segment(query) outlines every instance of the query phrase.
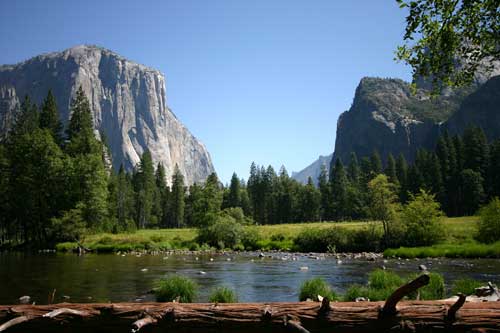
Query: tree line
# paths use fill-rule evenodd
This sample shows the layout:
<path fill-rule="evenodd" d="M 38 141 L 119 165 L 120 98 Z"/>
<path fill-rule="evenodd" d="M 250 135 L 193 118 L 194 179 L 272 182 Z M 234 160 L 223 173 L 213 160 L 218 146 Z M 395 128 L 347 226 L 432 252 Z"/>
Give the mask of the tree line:
<path fill-rule="evenodd" d="M 469 127 L 461 136 L 444 133 L 439 139 L 434 151 L 418 150 L 414 163 L 408 164 L 403 155 L 395 158 L 390 154 L 384 164 L 377 152 L 360 159 L 353 152 L 347 166 L 339 159 L 334 160 L 329 171 L 324 165 L 316 184 L 310 177 L 305 185 L 290 178 L 284 166 L 277 172 L 270 166 L 266 168 L 252 163 L 248 181 L 241 179 L 234 173 L 228 186 L 222 185 L 215 173 L 210 175 L 204 183 L 187 186 L 177 165 L 171 178 L 167 180 L 162 163 L 155 165 L 147 149 L 132 172 L 127 172 L 122 165 L 118 170 L 112 170 L 109 150 L 106 146 L 104 135 L 97 138 L 94 129 L 90 104 L 81 87 L 70 104 L 71 117 L 64 132 L 53 94 L 49 91 L 41 106 L 36 106 L 27 96 L 16 113 L 16 118 L 9 131 L 0 140 L 0 245 L 28 244 L 39 246 L 67 240 L 74 241 L 89 232 L 120 232 L 144 228 L 209 227 L 224 214 L 244 223 L 269 224 L 316 221 L 332 221 L 373 218 L 371 183 L 380 173 L 385 175 L 399 202 L 405 203 L 422 189 L 434 195 L 447 215 L 454 216 L 474 214 L 483 203 L 500 194 L 500 141 L 488 142 L 481 128 Z"/>

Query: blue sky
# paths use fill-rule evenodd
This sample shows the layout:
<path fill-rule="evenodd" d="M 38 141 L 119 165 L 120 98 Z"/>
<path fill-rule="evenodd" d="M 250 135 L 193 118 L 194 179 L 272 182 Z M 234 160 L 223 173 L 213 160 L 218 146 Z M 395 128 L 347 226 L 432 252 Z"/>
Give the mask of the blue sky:
<path fill-rule="evenodd" d="M 71 1 L 65 0 L 37 1 L 0 1 L 0 63 L 15 63 L 41 53 L 61 50 L 80 44 L 96 44 L 110 49 L 131 60 L 159 69 L 167 76 L 167 103 L 181 121 L 207 146 L 220 178 L 226 183 L 234 170 L 241 177 L 247 178 L 251 162 L 279 167 L 284 164 L 289 172 L 300 170 L 318 157 L 333 152 L 337 119 L 340 113 L 349 108 L 358 82 L 363 76 L 397 77 L 410 80 L 410 68 L 393 60 L 395 47 L 401 42 L 405 24 L 405 12 L 398 8 L 395 0 L 354 0 L 344 1 L 322 0 L 307 1 L 289 0 L 208 0 L 106 1 L 101 0 Z"/>

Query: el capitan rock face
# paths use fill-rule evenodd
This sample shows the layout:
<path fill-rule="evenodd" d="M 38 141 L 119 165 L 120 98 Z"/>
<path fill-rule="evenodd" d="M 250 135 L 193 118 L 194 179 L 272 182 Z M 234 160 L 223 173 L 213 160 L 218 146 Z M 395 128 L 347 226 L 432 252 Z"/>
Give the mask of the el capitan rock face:
<path fill-rule="evenodd" d="M 21 98 L 28 94 L 38 105 L 45 97 L 49 89 L 53 90 L 58 106 L 61 119 L 66 125 L 70 117 L 69 108 L 71 100 L 79 86 L 82 86 L 91 104 L 95 129 L 106 136 L 106 140 L 111 150 L 114 168 L 118 168 L 122 162 L 129 171 L 139 162 L 140 156 L 148 148 L 155 163 L 162 162 L 165 168 L 168 181 L 177 163 L 188 184 L 203 181 L 214 170 L 209 153 L 203 144 L 194 137 L 169 109 L 166 102 L 165 79 L 161 72 L 130 61 L 106 49 L 93 46 L 78 46 L 64 51 L 41 55 L 15 65 L 0 65 L 0 133 L 7 130 L 16 106 Z"/>

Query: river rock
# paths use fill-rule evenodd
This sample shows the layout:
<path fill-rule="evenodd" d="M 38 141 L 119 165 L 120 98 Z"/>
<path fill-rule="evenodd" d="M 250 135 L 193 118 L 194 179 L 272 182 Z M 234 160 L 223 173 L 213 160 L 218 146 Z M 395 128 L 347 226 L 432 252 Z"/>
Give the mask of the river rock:
<path fill-rule="evenodd" d="M 428 271 L 427 267 L 423 264 L 421 264 L 420 266 L 419 264 L 419 268 L 418 266 L 419 270 L 426 272 L 424 271 Z"/>
<path fill-rule="evenodd" d="M 20 304 L 28 304 L 30 302 L 31 298 L 32 297 L 25 295 L 27 296 L 21 296 L 19 299 Z"/>

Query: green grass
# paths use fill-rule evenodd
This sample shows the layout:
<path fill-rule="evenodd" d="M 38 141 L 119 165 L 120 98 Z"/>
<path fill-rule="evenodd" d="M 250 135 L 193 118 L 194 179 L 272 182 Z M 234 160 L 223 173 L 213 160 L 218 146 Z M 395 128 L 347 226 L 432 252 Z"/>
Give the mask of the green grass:
<path fill-rule="evenodd" d="M 368 278 L 368 282 L 365 286 L 357 284 L 351 285 L 347 290 L 343 298 L 344 301 L 354 301 L 360 297 L 374 301 L 382 301 L 387 299 L 394 291 L 407 282 L 415 279 L 419 275 L 412 275 L 406 278 L 402 278 L 394 272 L 378 269 L 371 272 Z M 430 273 L 430 281 L 428 285 L 409 295 L 409 299 L 416 299 L 418 294 L 419 300 L 430 300 L 441 299 L 445 297 L 445 285 L 442 275 L 434 273 Z"/>
<path fill-rule="evenodd" d="M 199 250 L 210 249 L 205 245 L 196 243 L 197 231 L 193 228 L 183 228 L 181 229 L 157 229 L 139 230 L 135 232 L 114 234 L 102 233 L 87 235 L 82 242 L 85 247 L 100 253 L 124 251 L 149 250 L 170 250 L 174 249 L 193 250 Z M 447 231 L 446 244 L 428 248 L 388 250 L 387 256 L 408 257 L 427 257 L 438 256 L 447 247 L 457 247 L 453 244 L 467 243 L 466 248 L 471 244 L 482 250 L 469 256 L 477 258 L 479 253 L 485 253 L 489 256 L 499 257 L 500 245 L 494 246 L 493 256 L 491 251 L 472 241 L 475 230 L 476 217 L 460 217 L 458 218 L 446 218 L 444 222 Z M 325 229 L 336 226 L 350 230 L 359 230 L 367 225 L 367 221 L 355 221 L 353 222 L 321 222 L 286 224 L 245 227 L 256 229 L 261 238 L 257 243 L 258 249 L 269 250 L 280 250 L 289 251 L 294 249 L 294 238 L 303 231 L 307 229 Z M 56 245 L 57 251 L 70 251 L 77 247 L 77 243 L 61 243 Z M 445 251 L 451 255 L 454 251 Z M 466 251 L 465 250 L 456 255 L 457 256 Z"/>
<path fill-rule="evenodd" d="M 336 300 L 337 296 L 328 284 L 321 278 L 315 278 L 308 280 L 304 281 L 300 288 L 299 301 L 306 301 L 308 298 L 314 301 L 318 301 L 318 295 L 329 298 L 331 300 Z"/>
<path fill-rule="evenodd" d="M 457 258 L 500 258 L 500 242 L 489 244 L 485 244 L 469 241 L 469 242 L 458 244 L 449 243 L 439 244 L 434 246 L 409 248 L 403 247 L 396 249 L 388 249 L 384 251 L 384 257 L 416 258 L 438 257 Z"/>
<path fill-rule="evenodd" d="M 238 299 L 236 294 L 235 291 L 227 287 L 221 286 L 213 289 L 209 297 L 209 301 L 211 302 L 218 303 L 234 303 L 238 302 Z"/>
<path fill-rule="evenodd" d="M 456 294 L 461 293 L 465 295 L 471 295 L 475 294 L 475 289 L 480 287 L 485 284 L 481 282 L 470 278 L 465 278 L 463 279 L 455 280 L 452 286 L 451 291 L 453 295 L 458 295 Z"/>
<path fill-rule="evenodd" d="M 154 290 L 154 293 L 158 302 L 170 302 L 174 300 L 179 296 L 179 302 L 184 303 L 189 303 L 193 302 L 196 296 L 197 291 L 198 287 L 196 283 L 190 279 L 186 277 L 177 275 L 173 275 L 167 278 L 162 279 L 157 282 L 157 286 Z"/>

